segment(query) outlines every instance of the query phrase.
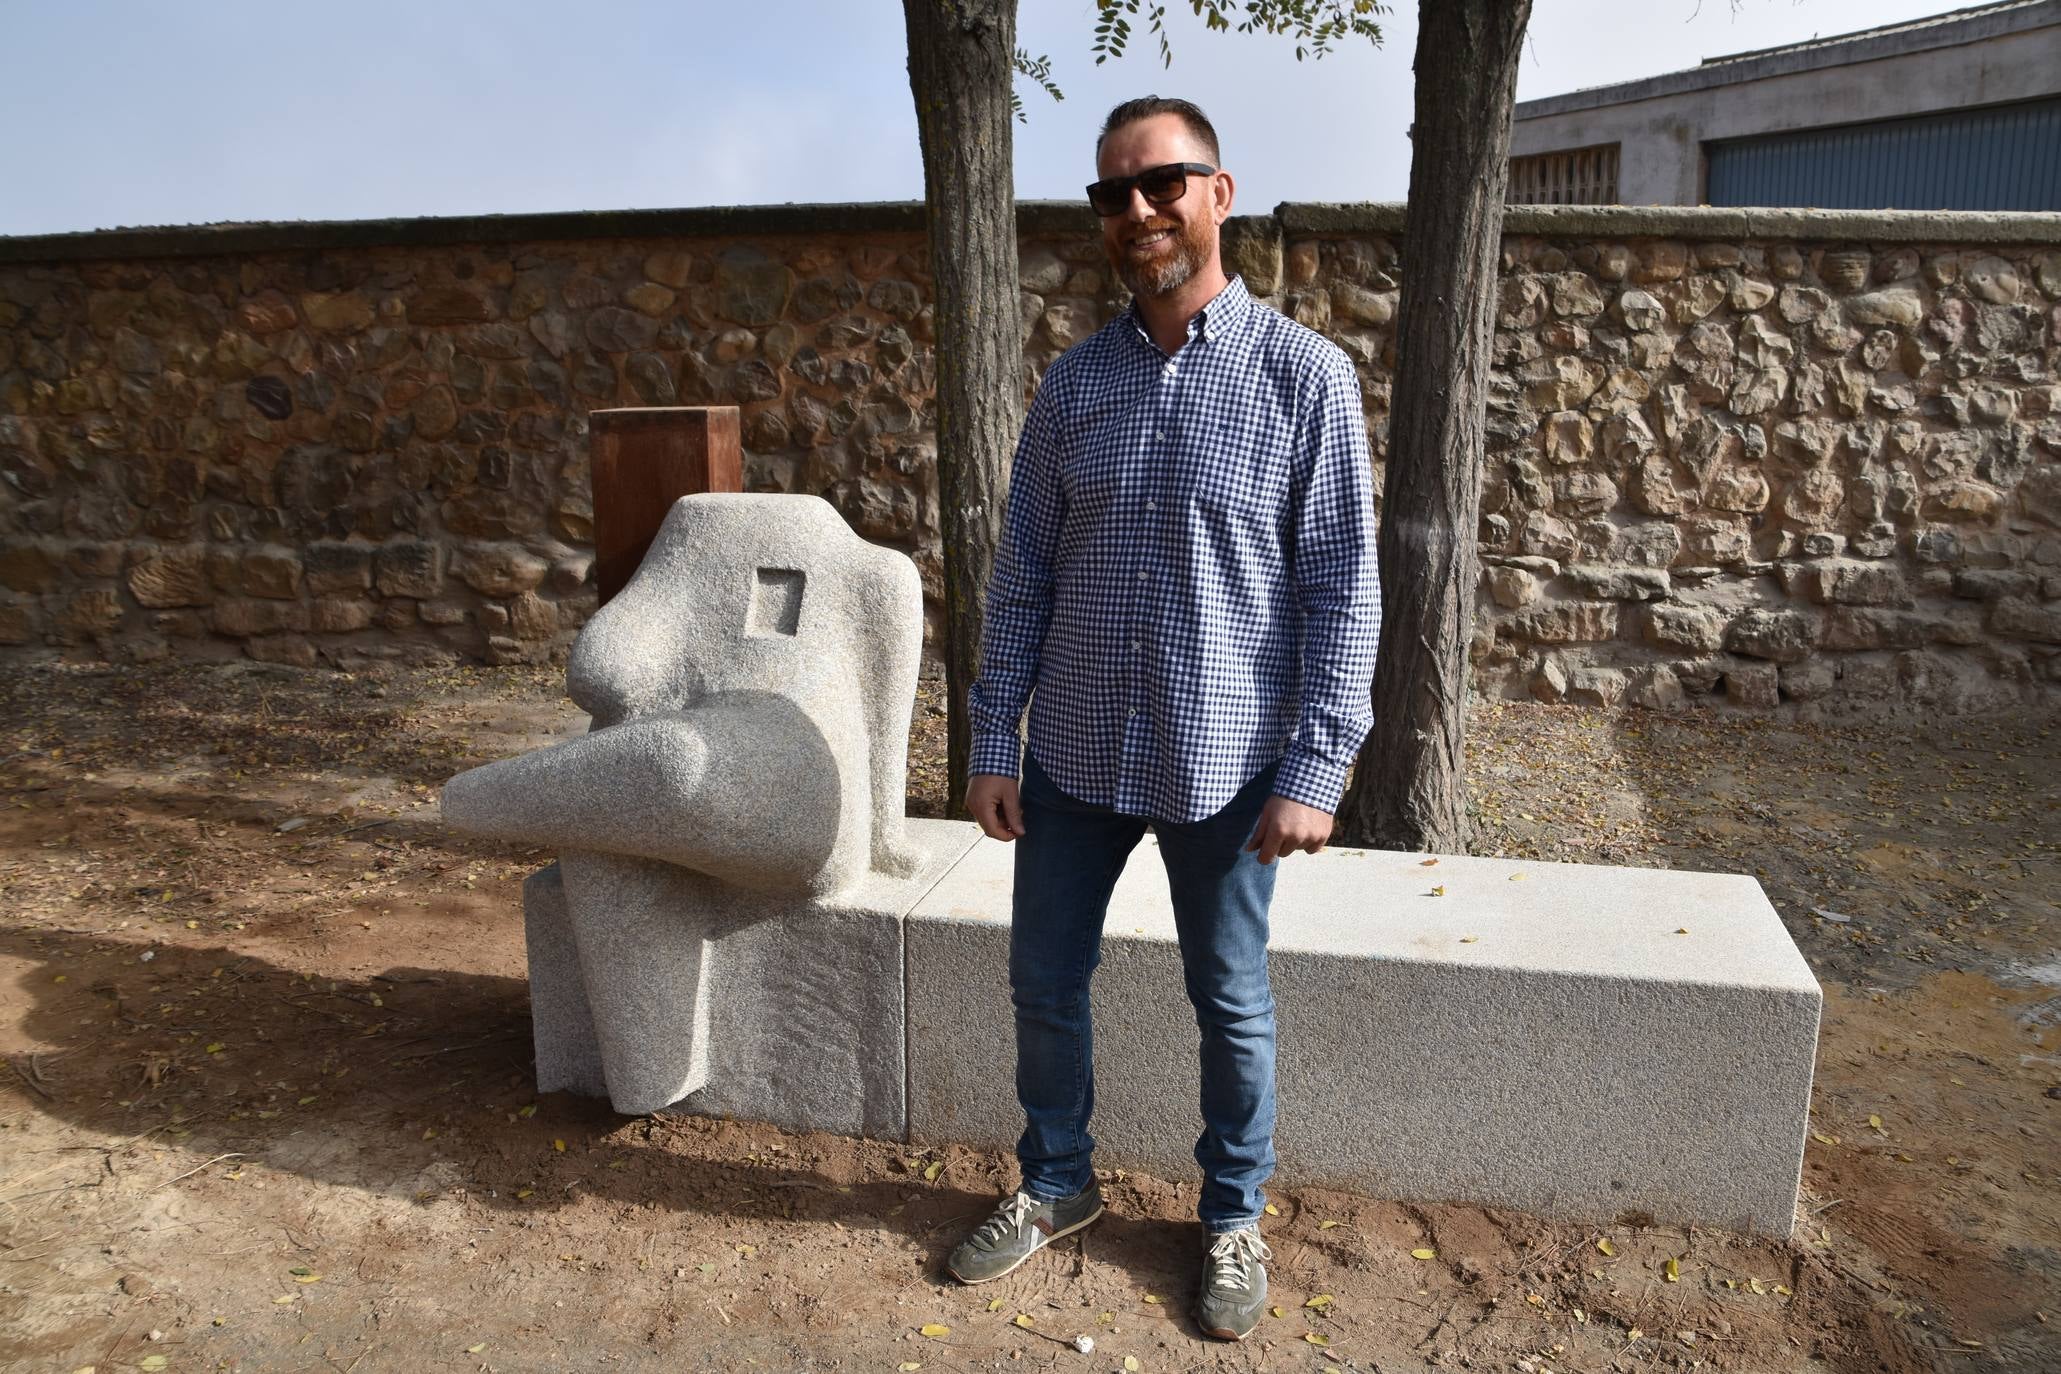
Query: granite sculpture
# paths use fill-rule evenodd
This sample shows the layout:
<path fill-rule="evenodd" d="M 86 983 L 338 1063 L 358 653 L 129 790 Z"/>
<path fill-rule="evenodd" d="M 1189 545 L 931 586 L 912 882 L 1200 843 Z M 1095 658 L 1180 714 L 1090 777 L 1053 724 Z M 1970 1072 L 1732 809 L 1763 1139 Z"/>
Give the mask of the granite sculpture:
<path fill-rule="evenodd" d="M 596 613 L 572 648 L 567 689 L 593 719 L 587 735 L 458 775 L 443 790 L 444 819 L 469 834 L 556 848 L 558 873 L 532 879 L 528 914 L 541 1087 L 605 1091 L 619 1110 L 639 1114 L 677 1103 L 710 1087 L 710 1023 L 725 942 L 750 945 L 753 924 L 853 914 L 920 880 L 931 856 L 908 837 L 903 814 L 907 737 L 921 646 L 921 585 L 909 558 L 861 541 L 827 502 L 809 495 L 690 495 L 674 505 L 630 584 Z M 813 967 L 758 970 L 800 980 L 796 1050 L 867 1037 L 869 1016 L 847 1004 L 813 1019 L 807 984 L 841 959 L 864 958 L 863 941 L 845 941 Z M 860 1095 L 849 1129 L 900 1109 L 899 1067 L 885 1090 Z M 899 939 L 890 972 L 899 1020 Z M 899 1035 L 879 1052 L 899 1066 Z M 778 997 L 780 988 L 757 985 L 752 997 Z"/>

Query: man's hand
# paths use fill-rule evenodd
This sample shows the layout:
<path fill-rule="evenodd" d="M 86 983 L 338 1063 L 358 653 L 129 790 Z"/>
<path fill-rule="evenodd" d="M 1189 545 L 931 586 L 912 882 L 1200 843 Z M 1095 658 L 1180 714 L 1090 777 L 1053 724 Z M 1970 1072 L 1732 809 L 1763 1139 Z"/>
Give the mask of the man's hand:
<path fill-rule="evenodd" d="M 1333 815 L 1275 794 L 1268 800 L 1260 816 L 1254 835 L 1245 847 L 1246 851 L 1257 851 L 1260 863 L 1267 864 L 1298 850 L 1312 854 L 1319 853 L 1325 846 L 1333 829 Z"/>
<path fill-rule="evenodd" d="M 1018 779 L 1004 775 L 975 774 L 970 777 L 965 802 L 967 808 L 987 836 L 1005 842 L 1011 841 L 1025 833 L 1021 810 Z"/>

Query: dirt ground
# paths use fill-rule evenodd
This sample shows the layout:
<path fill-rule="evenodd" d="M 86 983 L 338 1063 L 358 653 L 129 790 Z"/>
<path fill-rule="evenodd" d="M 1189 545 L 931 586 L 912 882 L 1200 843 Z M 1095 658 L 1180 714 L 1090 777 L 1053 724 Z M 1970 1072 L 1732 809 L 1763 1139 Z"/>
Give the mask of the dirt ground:
<path fill-rule="evenodd" d="M 1799 1226 L 1788 1245 L 1660 1225 L 1570 1226 L 1473 1206 L 1408 1204 L 1280 1186 L 1269 1230 L 1276 1309 L 1242 1347 L 1201 1341 L 1189 1317 L 1197 1254 L 1192 1181 L 1110 1175 L 1110 1216 L 1002 1283 L 970 1290 L 940 1280 L 941 1255 L 1013 1180 L 1008 1159 L 699 1119 L 626 1119 L 591 1101 L 532 1092 L 518 881 L 547 856 L 447 836 L 436 823 L 435 789 L 456 770 L 583 726 L 551 670 L 422 671 L 352 676 L 237 665 L 111 669 L 9 665 L 0 682 L 0 1370 L 117 1370 L 1121 1370 L 1917 1371 L 2061 1370 L 2061 944 L 2061 719 L 1941 720 L 1894 728 L 1489 704 L 1476 710 L 1470 769 L 1483 853 L 1756 872 L 1825 986 L 1826 1000 Z M 941 717 L 927 688 L 916 730 L 911 809 L 937 815 Z"/>

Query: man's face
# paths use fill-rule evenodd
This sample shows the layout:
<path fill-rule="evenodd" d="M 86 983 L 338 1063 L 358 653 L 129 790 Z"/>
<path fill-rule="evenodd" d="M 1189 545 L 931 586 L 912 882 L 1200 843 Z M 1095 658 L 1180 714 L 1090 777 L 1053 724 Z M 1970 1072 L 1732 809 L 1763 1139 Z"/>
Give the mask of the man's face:
<path fill-rule="evenodd" d="M 1218 249 L 1218 225 L 1229 212 L 1231 179 L 1221 172 L 1215 177 L 1189 176 L 1181 199 L 1164 206 L 1152 205 L 1135 189 L 1125 212 L 1101 218 L 1105 252 L 1114 270 L 1135 296 L 1153 299 L 1176 291 L 1214 262 Z M 1107 135 L 1098 160 L 1098 177 L 1132 175 L 1152 167 L 1177 162 L 1215 163 L 1177 115 L 1157 115 L 1125 125 Z"/>

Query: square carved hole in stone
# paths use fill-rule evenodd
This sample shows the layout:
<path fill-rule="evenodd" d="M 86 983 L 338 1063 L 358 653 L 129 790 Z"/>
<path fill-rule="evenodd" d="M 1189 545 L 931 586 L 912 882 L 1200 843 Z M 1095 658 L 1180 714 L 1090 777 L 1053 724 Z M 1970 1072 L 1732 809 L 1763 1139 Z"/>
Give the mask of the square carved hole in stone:
<path fill-rule="evenodd" d="M 793 636 L 797 634 L 806 577 L 800 570 L 761 568 L 756 570 L 755 583 L 746 632 L 749 636 Z"/>

